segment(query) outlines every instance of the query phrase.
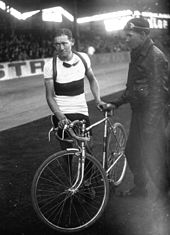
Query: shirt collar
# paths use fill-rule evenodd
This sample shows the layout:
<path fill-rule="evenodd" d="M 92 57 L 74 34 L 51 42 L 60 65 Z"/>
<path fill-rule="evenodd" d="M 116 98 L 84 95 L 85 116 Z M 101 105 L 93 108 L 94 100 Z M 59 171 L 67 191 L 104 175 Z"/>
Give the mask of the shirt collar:
<path fill-rule="evenodd" d="M 148 52 L 148 51 L 150 48 L 151 47 L 154 45 L 154 42 L 148 37 L 144 43 L 143 45 L 136 49 L 131 52 L 131 56 L 132 58 L 136 57 L 134 58 L 141 56 L 139 55 L 143 56 L 146 56 Z"/>
<path fill-rule="evenodd" d="M 60 62 L 60 63 L 64 64 L 62 63 L 68 64 L 72 66 L 76 66 L 74 65 L 78 64 L 79 60 L 77 57 L 78 56 L 75 56 L 74 52 L 73 55 L 71 59 L 72 60 L 66 61 L 64 61 L 60 60 L 59 56 L 58 59 Z"/>

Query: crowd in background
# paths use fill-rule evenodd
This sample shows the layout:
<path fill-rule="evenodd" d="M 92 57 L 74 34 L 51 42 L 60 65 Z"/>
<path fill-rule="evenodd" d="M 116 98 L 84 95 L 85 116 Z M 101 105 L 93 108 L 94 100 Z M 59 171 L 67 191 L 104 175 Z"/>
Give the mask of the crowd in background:
<path fill-rule="evenodd" d="M 12 61 L 21 60 L 33 59 L 42 58 L 48 57 L 52 55 L 52 51 L 51 42 L 52 41 L 47 38 L 43 37 L 37 33 L 11 33 L 13 34 L 5 33 L 0 33 L 0 62 Z"/>
<path fill-rule="evenodd" d="M 46 58 L 52 56 L 53 49 L 52 46 L 52 40 L 50 36 L 44 35 L 37 33 L 34 32 L 30 33 L 15 33 L 11 34 L 5 33 L 0 33 L 0 62 L 23 60 L 29 59 Z M 106 37 L 100 35 L 90 36 L 88 32 L 87 34 L 80 35 L 79 46 L 79 51 L 87 52 L 89 46 L 94 47 L 96 53 L 114 52 L 127 50 L 124 41 L 121 37 L 113 36 L 115 37 Z"/>
<path fill-rule="evenodd" d="M 38 25 L 37 30 L 32 30 L 28 29 L 28 24 L 24 25 L 23 29 L 18 30 L 17 24 L 23 22 L 17 21 L 16 26 L 15 23 L 14 18 L 0 10 L 0 62 L 5 62 L 31 59 L 46 58 L 53 56 L 53 50 L 52 43 L 53 35 L 51 31 L 47 31 L 45 27 L 43 31 Z M 85 31 L 80 31 L 79 36 L 79 40 L 78 47 L 79 51 L 88 52 L 88 47 L 93 47 L 96 54 L 97 53 L 110 53 L 126 51 L 129 49 L 126 46 L 125 40 L 120 34 L 116 34 L 108 33 L 102 34 L 96 33 L 96 30 L 90 30 L 90 33 Z M 166 54 L 170 55 L 170 35 L 166 33 L 162 33 L 162 30 L 153 35 L 153 39 L 157 45 Z M 35 29 L 37 20 L 35 18 L 32 24 Z"/>
<path fill-rule="evenodd" d="M 53 53 L 52 40 L 52 34 L 43 34 L 39 32 L 16 32 L 10 33 L 0 32 L 0 62 L 4 62 L 22 60 L 32 59 L 45 58 L 51 57 Z M 80 51 L 87 52 L 89 46 L 91 46 L 95 49 L 95 53 L 106 53 L 113 52 L 128 51 L 123 37 L 115 35 L 100 35 L 85 33 L 85 32 L 81 34 L 80 33 L 79 48 Z M 153 38 L 156 44 L 162 49 L 166 52 L 168 47 L 170 49 L 170 36 L 166 35 L 159 34 Z"/>
<path fill-rule="evenodd" d="M 80 36 L 80 51 L 82 51 L 87 52 L 87 48 L 90 46 L 94 47 L 95 51 L 95 53 L 102 53 L 113 52 L 126 51 L 128 50 L 125 43 L 125 39 L 121 36 L 115 35 L 99 35 L 86 33 L 82 33 Z"/>

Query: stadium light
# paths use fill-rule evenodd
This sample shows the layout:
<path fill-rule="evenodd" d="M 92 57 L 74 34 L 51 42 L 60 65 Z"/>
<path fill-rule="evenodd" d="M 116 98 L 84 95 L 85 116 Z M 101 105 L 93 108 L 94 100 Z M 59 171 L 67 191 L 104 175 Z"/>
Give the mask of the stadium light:
<path fill-rule="evenodd" d="M 61 7 L 54 7 L 50 8 L 44 9 L 42 11 L 42 19 L 43 21 L 56 22 L 62 22 Z"/>
<path fill-rule="evenodd" d="M 63 14 L 66 18 L 72 22 L 74 21 L 74 17 L 67 11 L 61 7 L 60 8 L 61 14 Z"/>
<path fill-rule="evenodd" d="M 151 28 L 168 28 L 168 21 L 166 20 L 170 19 L 170 14 L 158 13 L 147 12 L 143 12 L 127 10 L 121 10 L 123 11 L 119 11 L 102 14 L 79 18 L 77 19 L 77 23 L 81 24 L 96 21 L 104 21 L 105 27 L 107 31 L 119 30 L 120 29 L 125 25 L 126 19 L 131 16 L 132 17 L 138 17 L 142 16 L 147 18 L 150 23 Z M 62 15 L 66 17 L 69 21 L 74 22 L 74 17 L 67 11 L 61 7 L 52 7 L 54 8 L 43 9 L 42 12 L 42 21 L 62 22 Z M 22 13 L 17 10 L 14 8 L 7 5 L 2 1 L 0 0 L 0 8 L 5 11 L 9 13 L 15 17 L 20 20 L 24 20 L 39 12 L 41 10 L 35 11 Z"/>
<path fill-rule="evenodd" d="M 85 17 L 79 18 L 77 19 L 77 23 L 85 23 L 95 21 L 99 21 L 103 20 L 112 19 L 116 17 L 120 17 L 130 15 L 132 15 L 133 12 L 130 10 L 124 10 L 122 11 L 112 12 L 104 14 L 89 16 L 90 17 Z"/>
<path fill-rule="evenodd" d="M 133 17 L 131 16 L 126 16 L 122 17 L 109 19 L 104 21 L 105 28 L 107 32 L 117 31 L 118 30 L 122 30 L 126 24 L 128 20 L 129 20 Z"/>
<path fill-rule="evenodd" d="M 5 10 L 6 8 L 6 4 L 2 1 L 0 1 L 0 9 Z"/>
<path fill-rule="evenodd" d="M 22 19 L 22 15 L 21 12 L 20 12 L 14 8 L 12 6 L 9 10 L 9 13 L 13 16 L 20 20 Z"/>
<path fill-rule="evenodd" d="M 42 12 L 42 20 L 45 21 L 61 22 L 62 22 L 62 15 L 63 15 L 69 20 L 72 22 L 74 21 L 74 17 L 67 11 L 61 7 L 52 7 L 54 8 L 43 9 Z"/>
<path fill-rule="evenodd" d="M 22 20 L 25 20 L 30 17 L 40 12 L 40 10 L 35 10 L 37 11 L 33 11 L 22 13 Z"/>
<path fill-rule="evenodd" d="M 18 11 L 14 8 L 10 7 L 12 8 L 8 8 L 10 9 L 8 10 L 10 14 L 17 18 L 17 19 L 21 20 L 25 20 L 30 17 L 38 13 L 39 11 L 40 13 L 40 10 L 28 12 L 22 13 Z"/>

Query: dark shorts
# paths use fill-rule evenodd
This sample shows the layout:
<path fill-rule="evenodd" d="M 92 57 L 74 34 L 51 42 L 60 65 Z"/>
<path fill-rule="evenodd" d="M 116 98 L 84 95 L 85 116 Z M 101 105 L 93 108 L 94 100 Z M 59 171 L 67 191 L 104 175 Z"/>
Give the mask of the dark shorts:
<path fill-rule="evenodd" d="M 87 116 L 83 114 L 77 113 L 73 113 L 75 114 L 65 114 L 65 116 L 71 121 L 78 120 L 82 121 L 80 120 L 85 120 L 86 122 L 86 127 L 90 126 L 90 121 L 89 116 Z M 59 122 L 58 118 L 54 115 L 53 114 L 51 120 L 53 125 L 55 128 L 58 127 L 58 122 Z M 90 135 L 92 135 L 92 133 L 90 130 Z"/>
<path fill-rule="evenodd" d="M 82 121 L 80 120 L 85 120 L 86 122 L 86 127 L 90 126 L 90 123 L 89 116 L 84 115 L 79 113 L 74 113 L 76 114 L 65 114 L 65 116 L 71 121 L 78 120 Z M 88 143 L 87 144 L 87 149 L 88 153 L 92 153 L 93 144 L 92 135 L 92 130 L 90 130 L 91 141 Z M 58 127 L 58 122 L 59 122 L 58 118 L 54 115 L 52 115 L 51 118 L 52 123 L 55 128 Z M 70 143 L 66 143 L 62 141 L 60 141 L 60 145 L 63 150 L 67 148 L 72 147 L 72 144 Z M 61 136 L 61 133 L 59 129 L 58 135 Z M 68 137 L 66 133 L 66 138 Z"/>

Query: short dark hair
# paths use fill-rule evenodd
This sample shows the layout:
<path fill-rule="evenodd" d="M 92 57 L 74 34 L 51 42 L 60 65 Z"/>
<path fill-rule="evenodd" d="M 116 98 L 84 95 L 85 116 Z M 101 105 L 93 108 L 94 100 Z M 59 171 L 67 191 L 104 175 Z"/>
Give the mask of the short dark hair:
<path fill-rule="evenodd" d="M 126 26 L 124 28 L 125 31 L 131 30 L 139 33 L 144 32 L 147 34 L 151 33 L 150 32 L 150 28 L 148 20 L 144 19 L 146 18 L 141 17 L 139 18 L 133 18 L 127 22 Z"/>
<path fill-rule="evenodd" d="M 61 28 L 55 31 L 57 32 L 54 33 L 54 37 L 55 37 L 63 35 L 67 35 L 68 37 L 68 39 L 72 39 L 73 38 L 72 31 L 70 29 L 66 28 Z"/>

